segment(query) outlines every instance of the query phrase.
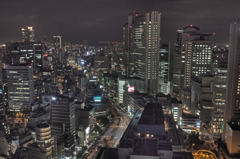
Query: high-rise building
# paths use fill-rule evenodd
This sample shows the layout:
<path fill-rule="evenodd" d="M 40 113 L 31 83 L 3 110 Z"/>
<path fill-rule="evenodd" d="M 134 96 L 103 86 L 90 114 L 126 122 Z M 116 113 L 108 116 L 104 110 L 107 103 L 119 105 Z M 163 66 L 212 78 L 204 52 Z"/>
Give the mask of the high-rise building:
<path fill-rule="evenodd" d="M 62 36 L 53 36 L 54 40 L 54 42 L 55 50 L 59 50 L 60 49 L 63 47 Z"/>
<path fill-rule="evenodd" d="M 31 66 L 24 66 L 19 65 L 15 66 L 8 66 L 6 67 L 7 77 L 8 98 L 8 100 L 9 110 L 15 112 L 21 112 L 25 111 L 30 112 L 31 110 L 31 104 L 33 103 L 34 99 L 34 91 L 33 72 L 33 67 Z"/>
<path fill-rule="evenodd" d="M 230 25 L 229 50 L 228 57 L 227 81 L 226 94 L 226 105 L 224 118 L 223 137 L 227 145 L 228 150 L 230 154 L 240 153 L 240 146 L 239 148 L 240 142 L 240 59 L 240 48 L 239 50 L 240 44 L 240 22 L 236 22 L 231 24 Z"/>
<path fill-rule="evenodd" d="M 133 53 L 134 45 L 134 39 L 133 24 L 135 23 L 135 19 L 139 16 L 139 13 L 135 12 L 132 12 L 128 14 L 128 21 L 127 23 L 123 25 L 123 44 L 124 58 L 124 62 L 123 60 L 125 67 L 125 73 L 127 77 L 133 77 L 135 74 L 135 69 L 136 59 L 134 57 L 134 51 Z"/>
<path fill-rule="evenodd" d="M 56 157 L 54 156 L 53 155 L 53 149 L 56 148 L 54 144 L 54 137 L 52 137 L 51 132 L 51 128 L 49 124 L 45 123 L 40 123 L 42 124 L 38 124 L 36 128 L 36 142 L 33 143 L 28 145 L 28 158 L 48 159 L 52 159 Z"/>
<path fill-rule="evenodd" d="M 169 44 L 161 44 L 160 54 L 159 59 L 159 92 L 161 92 L 165 94 L 169 94 L 170 92 L 170 86 L 168 82 L 168 77 L 169 59 L 168 60 L 169 56 Z"/>
<path fill-rule="evenodd" d="M 159 92 L 158 88 L 159 70 L 159 61 L 160 39 L 160 31 L 161 13 L 157 11 L 153 11 L 153 12 L 142 15 L 138 15 L 137 13 L 129 15 L 128 20 L 127 28 L 128 30 L 124 32 L 124 41 L 125 47 L 128 51 L 128 57 L 133 56 L 128 59 L 133 59 L 136 61 L 129 61 L 128 67 L 136 66 L 136 76 L 141 78 L 145 80 L 146 91 L 150 94 L 155 95 Z M 126 30 L 126 25 L 125 28 Z M 131 69 L 133 68 L 128 68 Z"/>
<path fill-rule="evenodd" d="M 33 42 L 34 40 L 34 30 L 32 26 L 26 26 L 22 28 L 22 38 L 24 42 Z"/>
<path fill-rule="evenodd" d="M 175 48 L 173 52 L 173 72 L 172 93 L 172 97 L 174 97 L 178 99 L 179 101 L 181 98 L 181 90 L 183 87 L 183 82 L 182 82 L 184 78 L 184 60 L 183 62 L 181 54 L 182 42 L 182 35 L 184 31 L 185 30 L 177 30 L 176 34 L 177 38 L 176 39 Z"/>
<path fill-rule="evenodd" d="M 205 34 L 199 33 L 199 28 L 195 26 L 191 25 L 186 27 L 182 30 L 178 30 L 177 39 L 176 54 L 175 58 L 176 64 L 176 69 L 173 78 L 178 78 L 173 85 L 174 92 L 177 93 L 176 97 L 180 97 L 183 102 L 184 106 L 189 110 L 191 106 L 190 104 L 191 98 L 191 82 L 199 76 L 204 75 L 211 74 L 212 49 L 212 42 L 211 40 L 212 34 Z"/>
<path fill-rule="evenodd" d="M 56 55 L 56 57 L 60 63 L 63 63 L 64 58 L 63 47 L 63 41 L 62 36 L 53 36 L 54 40 L 54 44 Z"/>
<path fill-rule="evenodd" d="M 0 47 L 0 114 L 5 114 L 4 106 L 3 101 L 3 84 L 2 69 L 2 51 Z"/>
<path fill-rule="evenodd" d="M 227 72 L 227 56 L 228 50 L 215 50 L 214 53 L 213 60 L 214 58 L 213 72 L 214 76 L 213 83 L 213 99 L 212 99 L 214 107 L 214 110 L 211 123 L 211 129 L 213 133 L 218 134 L 222 134 L 223 130 L 224 113 L 225 109 L 226 94 L 226 90 Z"/>
<path fill-rule="evenodd" d="M 34 68 L 40 68 L 44 67 L 44 55 L 46 52 L 46 47 L 44 43 L 40 41 L 36 42 L 20 42 L 6 43 L 6 52 L 4 56 L 3 60 L 5 63 L 6 64 L 24 64 L 33 65 Z"/>
<path fill-rule="evenodd" d="M 57 135 L 57 142 L 60 143 L 64 143 L 65 153 L 66 157 L 71 157 L 73 153 L 75 145 L 76 126 L 75 125 L 75 108 L 74 101 L 68 98 L 59 98 L 52 102 L 52 113 L 51 117 L 52 125 L 52 131 L 54 135 Z"/>

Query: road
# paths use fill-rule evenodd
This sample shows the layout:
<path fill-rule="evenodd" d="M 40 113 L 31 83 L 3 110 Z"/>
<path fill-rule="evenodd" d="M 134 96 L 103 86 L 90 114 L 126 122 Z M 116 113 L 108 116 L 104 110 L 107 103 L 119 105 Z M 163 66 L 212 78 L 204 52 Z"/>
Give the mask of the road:
<path fill-rule="evenodd" d="M 88 153 L 85 158 L 89 159 L 93 159 L 96 158 L 96 157 L 99 152 L 98 146 L 99 147 L 104 147 L 115 148 L 118 146 L 119 142 L 129 123 L 130 122 L 128 118 L 122 109 L 118 108 L 118 105 L 113 103 L 114 104 L 110 105 L 110 109 L 112 113 L 114 116 L 113 123 L 99 140 L 96 143 L 98 144 L 92 144 L 89 146 Z M 106 141 L 105 139 L 107 138 L 107 143 L 104 142 Z"/>

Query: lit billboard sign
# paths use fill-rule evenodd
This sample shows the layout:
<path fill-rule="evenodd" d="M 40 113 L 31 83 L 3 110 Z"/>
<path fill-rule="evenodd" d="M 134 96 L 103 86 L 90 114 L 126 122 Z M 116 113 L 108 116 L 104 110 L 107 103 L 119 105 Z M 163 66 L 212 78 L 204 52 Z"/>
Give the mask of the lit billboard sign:
<path fill-rule="evenodd" d="M 95 96 L 94 98 L 94 102 L 101 102 L 102 101 L 102 97 L 100 96 Z"/>
<path fill-rule="evenodd" d="M 85 61 L 82 59 L 81 58 L 80 62 L 83 67 L 85 65 Z"/>
<path fill-rule="evenodd" d="M 134 86 L 129 86 L 128 88 L 128 92 L 134 92 Z"/>

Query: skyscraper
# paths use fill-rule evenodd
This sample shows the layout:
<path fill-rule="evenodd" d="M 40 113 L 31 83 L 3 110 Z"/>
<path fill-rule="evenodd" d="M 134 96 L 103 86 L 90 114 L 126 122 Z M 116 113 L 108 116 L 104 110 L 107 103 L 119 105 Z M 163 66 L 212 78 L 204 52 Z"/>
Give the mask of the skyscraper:
<path fill-rule="evenodd" d="M 134 64 L 128 66 L 136 65 L 136 76 L 141 78 L 145 80 L 145 86 L 146 86 L 145 90 L 150 94 L 155 95 L 158 93 L 159 65 L 160 38 L 160 29 L 161 13 L 157 11 L 153 11 L 153 12 L 142 15 L 135 14 L 129 17 L 128 19 L 131 24 L 127 26 L 129 30 L 125 36 L 125 47 L 129 52 L 135 61 Z"/>
<path fill-rule="evenodd" d="M 2 51 L 0 47 L 0 114 L 4 114 L 5 113 L 3 101 L 3 85 L 2 70 Z"/>
<path fill-rule="evenodd" d="M 217 46 L 215 51 L 214 49 L 214 54 L 213 58 L 214 60 L 213 71 L 214 75 L 213 86 L 213 99 L 212 99 L 214 106 L 214 111 L 213 113 L 211 125 L 212 125 L 212 132 L 216 134 L 222 134 L 223 128 L 224 119 L 224 115 L 226 96 L 226 90 L 227 70 L 227 60 L 228 50 L 218 50 L 218 48 Z"/>
<path fill-rule="evenodd" d="M 7 66 L 6 70 L 7 74 L 7 78 L 8 96 L 9 110 L 18 113 L 16 112 L 21 112 L 25 111 L 30 112 L 31 110 L 31 104 L 33 103 L 34 99 L 34 91 L 33 74 L 33 70 L 32 66 L 22 66 L 18 65 L 16 66 Z"/>
<path fill-rule="evenodd" d="M 177 30 L 177 38 L 176 53 L 174 57 L 174 62 L 176 62 L 174 70 L 173 81 L 173 91 L 176 97 L 180 97 L 183 102 L 184 106 L 189 110 L 191 105 L 190 103 L 191 91 L 190 93 L 191 87 L 191 81 L 197 78 L 202 75 L 206 75 L 211 73 L 212 48 L 212 42 L 211 40 L 212 34 L 205 34 L 199 33 L 200 28 L 195 26 L 191 25 L 186 27 L 182 30 Z"/>
<path fill-rule="evenodd" d="M 139 15 L 140 14 L 136 12 L 132 12 L 128 14 L 128 21 L 127 23 L 123 25 L 123 41 L 125 60 L 123 61 L 125 65 L 126 75 L 128 77 L 133 77 L 135 73 L 134 71 L 135 69 L 136 59 L 134 58 L 134 54 L 133 50 L 134 46 L 134 39 L 133 24 L 134 24 L 136 19 Z"/>
<path fill-rule="evenodd" d="M 22 28 L 22 38 L 24 42 L 33 42 L 34 40 L 34 30 L 32 26 L 26 26 Z"/>
<path fill-rule="evenodd" d="M 225 141 L 227 145 L 228 150 L 230 154 L 239 153 L 240 149 L 239 144 L 240 146 L 240 59 L 240 26 L 240 22 L 237 22 L 230 24 L 230 26 L 229 49 L 228 60 L 227 79 L 226 96 L 226 103 L 224 119 L 223 138 Z"/>
<path fill-rule="evenodd" d="M 63 52 L 63 48 L 62 50 L 63 46 L 62 36 L 53 36 L 54 40 L 54 45 L 56 54 L 57 54 L 58 61 L 61 63 L 63 62 L 63 54 L 64 56 Z"/>
<path fill-rule="evenodd" d="M 76 129 L 75 122 L 75 108 L 74 101 L 68 98 L 60 98 L 55 101 L 52 102 L 52 114 L 51 118 L 52 122 L 52 131 L 54 135 L 57 135 L 57 142 L 62 143 L 64 143 L 66 157 L 71 157 L 74 150 L 75 142 Z"/>
<path fill-rule="evenodd" d="M 54 40 L 55 51 L 56 50 L 58 50 L 62 48 L 62 36 L 53 36 Z"/>

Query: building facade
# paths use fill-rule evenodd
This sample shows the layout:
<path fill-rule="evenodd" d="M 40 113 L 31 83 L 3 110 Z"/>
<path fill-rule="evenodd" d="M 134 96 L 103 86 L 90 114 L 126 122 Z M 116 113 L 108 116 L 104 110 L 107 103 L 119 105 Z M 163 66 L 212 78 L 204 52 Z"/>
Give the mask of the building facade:
<path fill-rule="evenodd" d="M 30 112 L 31 110 L 31 104 L 33 103 L 34 99 L 34 91 L 33 72 L 33 67 L 31 66 L 8 66 L 6 67 L 7 77 L 8 97 L 8 109 L 9 111 L 18 112 L 26 112 L 24 111 Z"/>

